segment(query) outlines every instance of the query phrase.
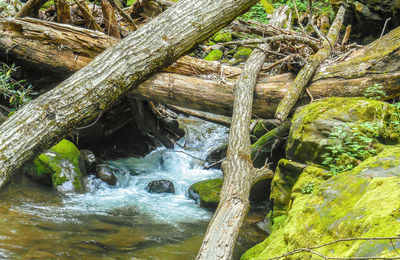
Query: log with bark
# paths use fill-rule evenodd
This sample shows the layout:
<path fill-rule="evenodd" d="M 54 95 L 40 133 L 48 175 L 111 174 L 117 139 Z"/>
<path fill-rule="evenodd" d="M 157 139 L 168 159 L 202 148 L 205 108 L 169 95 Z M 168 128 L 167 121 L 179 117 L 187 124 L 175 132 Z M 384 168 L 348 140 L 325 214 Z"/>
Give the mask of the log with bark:
<path fill-rule="evenodd" d="M 220 201 L 217 209 L 209 225 L 202 244 L 196 259 L 200 260 L 225 259 L 231 259 L 234 247 L 239 234 L 240 229 L 250 207 L 249 199 L 251 187 L 261 179 L 272 178 L 274 172 L 269 169 L 267 165 L 259 169 L 254 168 L 251 160 L 250 125 L 252 114 L 253 93 L 257 80 L 258 75 L 267 57 L 263 49 L 270 49 L 269 44 L 261 44 L 251 54 L 244 67 L 241 75 L 235 87 L 234 96 L 234 104 L 231 127 L 230 128 L 227 154 L 226 158 L 222 164 L 222 169 L 224 173 L 224 179 L 222 188 L 220 194 Z M 287 5 L 280 8 L 276 9 L 270 21 L 271 25 L 278 28 L 282 27 L 286 19 Z"/>
<path fill-rule="evenodd" d="M 112 45 L 116 44 L 119 40 L 101 33 L 66 25 L 59 24 L 28 18 L 22 19 L 0 19 L 0 55 L 3 54 L 3 59 L 10 58 L 19 60 L 30 66 L 53 73 L 68 75 L 80 69 L 96 56 Z M 223 115 L 231 116 L 233 100 L 233 92 L 234 82 L 241 73 L 241 69 L 199 59 L 184 56 L 160 73 L 156 74 L 145 81 L 132 91 L 133 95 L 139 98 Z M 351 56 L 348 60 L 338 63 L 327 62 L 321 66 L 308 87 L 311 94 L 315 99 L 319 99 L 332 96 L 343 97 L 363 96 L 364 91 L 376 83 L 382 85 L 386 100 L 400 95 L 400 65 L 399 61 L 400 47 L 400 27 L 372 43 Z M 273 118 L 279 102 L 284 96 L 295 77 L 292 73 L 273 76 L 261 76 L 255 90 L 255 99 L 253 105 L 253 114 L 263 118 Z M 303 95 L 296 106 L 307 104 L 311 100 L 307 95 Z M 220 75 L 224 75 L 225 81 L 221 80 Z"/>
<path fill-rule="evenodd" d="M 341 27 L 343 23 L 345 12 L 345 7 L 342 5 L 340 8 L 325 40 L 323 43 L 323 47 L 314 55 L 309 58 L 306 65 L 302 68 L 298 74 L 293 82 L 292 82 L 288 91 L 279 104 L 274 117 L 282 121 L 286 120 L 289 114 L 295 106 L 296 103 L 303 94 L 306 87 L 312 79 L 315 73 L 318 69 L 321 63 L 325 61 L 330 55 L 334 45 L 338 37 Z"/>
<path fill-rule="evenodd" d="M 25 164 L 32 160 L 38 154 L 49 148 L 74 129 L 94 120 L 117 100 L 144 80 L 152 73 L 170 64 L 187 51 L 220 29 L 237 16 L 248 10 L 258 0 L 225 0 L 199 1 L 183 0 L 178 2 L 148 23 L 96 57 L 84 68 L 74 74 L 55 88 L 35 99 L 12 115 L 9 119 L 0 126 L 0 187 L 7 183 L 16 172 Z"/>

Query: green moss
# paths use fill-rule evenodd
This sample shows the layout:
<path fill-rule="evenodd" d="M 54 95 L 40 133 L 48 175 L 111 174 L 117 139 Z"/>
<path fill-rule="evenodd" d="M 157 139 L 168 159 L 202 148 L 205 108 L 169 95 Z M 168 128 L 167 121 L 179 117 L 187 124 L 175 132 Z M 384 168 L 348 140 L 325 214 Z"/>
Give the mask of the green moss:
<path fill-rule="evenodd" d="M 238 51 L 234 54 L 233 58 L 237 59 L 238 60 L 244 60 L 248 58 L 252 52 L 252 49 L 244 47 L 239 47 Z"/>
<path fill-rule="evenodd" d="M 218 43 L 219 42 L 228 42 L 232 41 L 232 33 L 228 32 L 220 32 L 218 33 L 214 36 L 213 41 Z"/>
<path fill-rule="evenodd" d="M 198 194 L 200 201 L 200 205 L 206 207 L 213 207 L 218 205 L 220 196 L 220 192 L 222 187 L 223 181 L 222 179 L 210 179 L 212 180 L 207 180 L 198 182 L 192 185 L 190 189 L 191 190 L 197 194 Z"/>
<path fill-rule="evenodd" d="M 388 144 L 396 144 L 400 142 L 398 133 L 400 129 L 400 114 L 399 109 L 387 103 L 363 98 L 330 98 L 308 105 L 296 112 L 293 118 L 287 149 L 287 155 L 290 159 L 305 163 L 316 163 L 322 165 L 328 166 L 333 163 L 325 160 L 330 156 L 337 166 L 338 172 L 354 167 L 360 162 L 382 150 Z"/>
<path fill-rule="evenodd" d="M 400 231 L 400 170 L 400 147 L 396 146 L 385 150 L 376 156 L 370 158 L 359 165 L 354 169 L 329 178 L 323 170 L 312 167 L 305 168 L 299 179 L 293 187 L 292 202 L 285 221 L 275 221 L 271 235 L 261 244 L 254 249 L 250 249 L 243 259 L 266 259 L 280 255 L 298 248 L 322 244 L 342 238 L 361 237 L 378 237 L 397 236 Z M 333 244 L 316 250 L 327 256 L 346 257 L 370 257 L 374 256 L 393 257 L 397 254 L 390 245 L 390 241 L 354 241 Z M 314 191 L 310 194 L 301 193 L 301 187 L 310 181 L 314 181 Z M 310 254 L 294 255 L 293 259 L 300 259 L 309 258 Z M 248 257 L 252 251 L 256 253 Z M 387 161 L 392 161 L 388 165 Z"/>
<path fill-rule="evenodd" d="M 217 50 L 212 50 L 204 59 L 204 60 L 211 61 L 217 61 L 221 59 L 223 55 L 223 52 L 220 50 L 215 49 Z"/>
<path fill-rule="evenodd" d="M 29 167 L 28 174 L 34 179 L 51 184 L 55 187 L 62 185 L 67 181 L 71 181 L 75 188 L 75 191 L 82 192 L 82 185 L 81 181 L 82 173 L 79 166 L 80 153 L 76 146 L 71 142 L 64 139 L 45 153 L 41 154 L 36 158 L 34 159 L 33 164 Z"/>

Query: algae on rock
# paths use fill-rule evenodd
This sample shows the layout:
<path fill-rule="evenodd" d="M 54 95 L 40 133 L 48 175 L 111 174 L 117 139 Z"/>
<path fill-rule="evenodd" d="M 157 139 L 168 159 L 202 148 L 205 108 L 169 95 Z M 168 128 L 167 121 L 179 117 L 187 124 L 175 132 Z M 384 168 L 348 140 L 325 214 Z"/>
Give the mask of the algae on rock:
<path fill-rule="evenodd" d="M 400 229 L 400 147 L 394 146 L 363 162 L 354 169 L 329 178 L 313 167 L 306 167 L 293 188 L 291 198 L 291 207 L 287 214 L 274 219 L 273 232 L 265 241 L 246 252 L 241 259 L 265 259 L 283 254 L 298 248 L 308 247 L 322 244 L 342 238 L 363 237 L 383 237 L 398 236 Z M 391 245 L 389 241 L 382 240 L 378 241 L 358 241 L 337 243 L 316 250 L 327 256 L 354 257 L 371 257 L 375 256 L 388 257 L 398 256 L 396 252 Z M 302 186 L 314 180 L 314 191 L 309 194 L 302 193 Z M 291 259 L 301 259 L 310 258 L 309 254 L 303 253 L 294 255 Z M 400 248 L 397 242 L 394 247 Z"/>
<path fill-rule="evenodd" d="M 44 184 L 51 185 L 59 191 L 64 193 L 75 192 L 84 192 L 83 178 L 86 174 L 86 168 L 80 153 L 76 146 L 70 141 L 63 139 L 63 140 L 44 153 L 35 158 L 32 164 L 25 168 L 25 172 L 33 179 Z"/>
<path fill-rule="evenodd" d="M 243 255 L 241 259 L 265 259 L 278 256 L 296 249 L 318 245 L 344 238 L 361 237 L 380 237 L 397 236 L 400 232 L 400 152 L 399 139 L 400 113 L 398 108 L 387 103 L 363 98 L 329 98 L 306 106 L 298 110 L 293 117 L 286 154 L 289 160 L 281 159 L 272 183 L 271 197 L 274 201 L 272 216 L 273 224 L 272 233 L 265 241 L 249 250 Z M 326 256 L 347 257 L 392 257 L 397 255 L 389 241 L 382 240 L 378 241 L 357 241 L 337 243 L 316 250 Z M 351 164 L 351 167 L 333 168 L 326 164 L 327 155 L 335 163 Z M 290 256 L 294 259 L 310 258 L 309 252 Z M 341 161 L 344 155 L 353 160 Z M 320 167 L 337 170 L 331 172 Z M 399 249 L 399 243 L 394 246 Z"/>

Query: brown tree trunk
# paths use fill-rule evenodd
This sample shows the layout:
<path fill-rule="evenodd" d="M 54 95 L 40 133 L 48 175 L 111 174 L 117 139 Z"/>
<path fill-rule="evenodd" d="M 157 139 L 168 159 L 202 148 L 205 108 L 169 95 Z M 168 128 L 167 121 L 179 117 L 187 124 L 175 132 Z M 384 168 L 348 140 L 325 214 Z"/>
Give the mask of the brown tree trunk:
<path fill-rule="evenodd" d="M 237 16 L 249 9 L 258 0 L 224 0 L 202 1 L 181 0 L 151 21 L 96 57 L 84 68 L 80 70 L 52 90 L 34 100 L 19 110 L 0 126 L 0 187 L 4 185 L 22 166 L 30 161 L 39 153 L 49 148 L 72 130 L 97 118 L 100 113 L 110 107 L 113 103 L 130 90 L 134 88 L 150 74 L 161 68 L 170 64 L 184 53 L 220 29 Z"/>
<path fill-rule="evenodd" d="M 216 211 L 209 225 L 202 244 L 196 259 L 198 260 L 227 259 L 231 259 L 234 247 L 243 221 L 250 207 L 249 201 L 250 189 L 260 178 L 271 178 L 273 173 L 267 166 L 260 171 L 254 169 L 251 159 L 250 126 L 250 121 L 252 114 L 253 93 L 257 80 L 258 75 L 266 59 L 266 55 L 261 49 L 270 49 L 269 44 L 263 44 L 258 46 L 260 49 L 255 49 L 250 56 L 244 67 L 241 75 L 235 87 L 234 96 L 234 104 L 231 127 L 230 127 L 228 148 L 226 158 L 222 165 L 222 169 L 224 173 L 224 180 L 220 195 L 220 202 Z M 284 23 L 286 19 L 286 12 L 288 8 L 285 6 L 276 10 L 270 22 L 274 26 L 280 28 Z"/>
<path fill-rule="evenodd" d="M 281 101 L 276 111 L 275 116 L 278 120 L 284 121 L 295 106 L 296 103 L 303 94 L 306 87 L 312 79 L 315 73 L 318 69 L 321 63 L 327 59 L 330 55 L 333 47 L 337 39 L 344 19 L 345 11 L 345 7 L 342 5 L 339 10 L 333 23 L 326 38 L 323 43 L 323 47 L 314 55 L 309 58 L 306 65 L 301 69 L 296 78 L 290 86 L 289 90 Z"/>
<path fill-rule="evenodd" d="M 116 38 L 121 38 L 120 33 L 117 22 L 115 13 L 113 8 L 111 4 L 106 0 L 101 0 L 101 3 L 103 15 L 103 22 L 105 25 L 106 30 L 107 34 Z"/>
<path fill-rule="evenodd" d="M 56 1 L 57 13 L 57 22 L 67 24 L 72 24 L 71 12 L 70 11 L 70 6 L 67 0 L 58 0 Z"/>
<path fill-rule="evenodd" d="M 29 0 L 21 9 L 17 14 L 16 16 L 17 18 L 30 17 L 36 18 L 39 14 L 39 10 L 43 4 L 44 4 L 49 0 Z"/>

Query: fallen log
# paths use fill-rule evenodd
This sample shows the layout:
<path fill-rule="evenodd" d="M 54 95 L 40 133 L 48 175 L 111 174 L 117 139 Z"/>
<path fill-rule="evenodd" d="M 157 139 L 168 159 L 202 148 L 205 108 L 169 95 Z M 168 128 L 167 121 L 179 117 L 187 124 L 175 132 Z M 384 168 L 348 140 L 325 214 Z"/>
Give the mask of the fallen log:
<path fill-rule="evenodd" d="M 224 0 L 202 1 L 181 0 L 148 23 L 96 57 L 84 68 L 74 74 L 55 88 L 42 95 L 19 110 L 0 126 L 0 187 L 4 186 L 22 166 L 32 160 L 38 154 L 49 148 L 71 131 L 95 119 L 118 99 L 136 86 L 152 73 L 170 64 L 187 51 L 220 29 L 237 16 L 249 9 L 258 0 Z"/>
<path fill-rule="evenodd" d="M 235 87 L 234 96 L 234 106 L 231 127 L 230 127 L 228 148 L 226 158 L 222 164 L 222 169 L 224 173 L 224 180 L 220 195 L 220 201 L 217 209 L 209 225 L 202 244 L 196 259 L 199 260 L 209 260 L 214 259 L 219 260 L 232 258 L 233 250 L 245 217 L 250 207 L 249 199 L 251 187 L 260 180 L 273 177 L 273 171 L 266 165 L 262 168 L 258 169 L 254 168 L 251 159 L 250 126 L 250 122 L 252 115 L 253 94 L 259 73 L 267 57 L 266 53 L 261 50 L 270 48 L 269 44 L 260 44 L 251 54 L 244 67 L 241 75 Z M 288 6 L 284 6 L 275 10 L 270 21 L 271 25 L 279 28 L 282 27 L 287 18 L 286 13 Z"/>
<path fill-rule="evenodd" d="M 334 45 L 338 37 L 343 22 L 346 8 L 342 5 L 339 10 L 326 38 L 323 43 L 322 48 L 314 55 L 308 58 L 306 65 L 302 68 L 291 85 L 287 93 L 281 101 L 277 109 L 274 117 L 282 121 L 286 120 L 289 114 L 295 106 L 296 103 L 303 94 L 307 86 L 320 66 L 330 55 Z M 310 4 L 311 7 L 311 1 Z"/>
<path fill-rule="evenodd" d="M 116 44 L 119 40 L 101 33 L 66 25 L 59 24 L 28 18 L 22 19 L 0 19 L 0 53 L 14 59 L 18 59 L 37 68 L 68 75 L 84 66 L 96 56 L 112 45 Z M 165 72 L 156 74 L 145 81 L 131 92 L 136 97 L 166 104 L 174 105 L 217 114 L 231 116 L 233 105 L 233 95 L 234 81 L 240 75 L 241 69 L 190 57 L 184 56 L 167 68 Z M 362 96 L 365 91 L 376 83 L 382 85 L 386 100 L 400 95 L 400 64 L 399 60 L 400 48 L 400 28 L 397 28 L 359 51 L 348 60 L 338 63 L 327 63 L 322 65 L 309 85 L 308 90 L 315 99 L 319 99 L 332 96 L 341 97 L 351 97 Z M 289 86 L 296 76 L 290 73 L 270 77 L 260 76 L 255 91 L 253 107 L 253 114 L 263 118 L 273 118 L 277 107 L 280 101 L 287 92 Z M 304 94 L 297 104 L 297 106 L 309 103 L 311 98 Z M 222 82 L 221 75 L 226 79 Z"/>

